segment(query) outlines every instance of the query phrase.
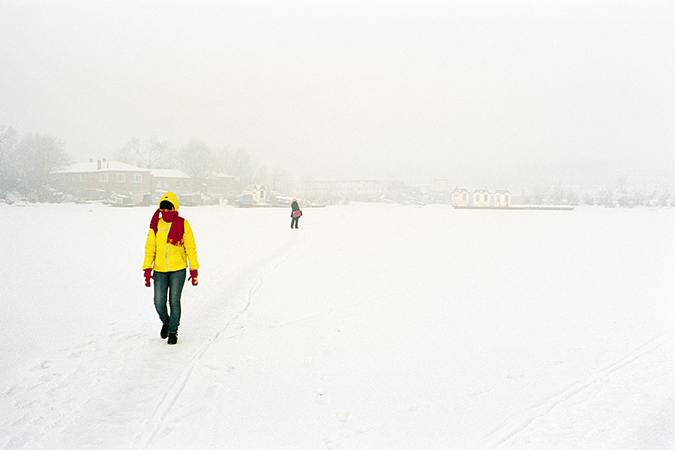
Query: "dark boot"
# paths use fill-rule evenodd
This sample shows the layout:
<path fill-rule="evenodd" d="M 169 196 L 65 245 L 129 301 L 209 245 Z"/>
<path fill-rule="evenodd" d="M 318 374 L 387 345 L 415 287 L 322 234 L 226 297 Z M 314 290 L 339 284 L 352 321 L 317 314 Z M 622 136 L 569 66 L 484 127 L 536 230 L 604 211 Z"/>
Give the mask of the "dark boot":
<path fill-rule="evenodd" d="M 177 343 L 177 334 L 168 334 L 168 343 L 169 345 L 173 345 Z"/>
<path fill-rule="evenodd" d="M 163 325 L 160 332 L 160 335 L 162 339 L 166 339 L 168 335 L 168 325 Z"/>

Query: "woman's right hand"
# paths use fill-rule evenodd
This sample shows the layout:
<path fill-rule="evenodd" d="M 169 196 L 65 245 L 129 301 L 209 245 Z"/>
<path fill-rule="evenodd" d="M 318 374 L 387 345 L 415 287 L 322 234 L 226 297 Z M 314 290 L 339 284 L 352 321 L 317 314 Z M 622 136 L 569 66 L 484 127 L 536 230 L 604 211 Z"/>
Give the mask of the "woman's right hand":
<path fill-rule="evenodd" d="M 149 269 L 144 269 L 145 284 L 147 288 L 151 286 L 151 284 L 150 280 L 155 278 L 152 275 L 152 269 L 148 268 Z"/>

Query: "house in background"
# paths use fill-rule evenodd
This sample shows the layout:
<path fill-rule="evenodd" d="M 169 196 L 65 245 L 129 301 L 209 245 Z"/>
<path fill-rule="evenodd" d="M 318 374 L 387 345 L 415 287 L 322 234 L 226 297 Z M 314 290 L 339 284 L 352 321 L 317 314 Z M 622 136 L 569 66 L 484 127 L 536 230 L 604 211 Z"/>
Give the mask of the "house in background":
<path fill-rule="evenodd" d="M 500 207 L 504 208 L 511 207 L 511 193 L 507 190 L 497 190 L 494 194 L 494 207 Z"/>
<path fill-rule="evenodd" d="M 150 204 L 157 198 L 167 191 L 172 191 L 178 196 L 181 203 L 190 204 L 200 203 L 200 199 L 195 199 L 193 191 L 193 179 L 181 170 L 165 169 L 144 169 L 121 162 L 107 161 L 103 159 L 95 161 L 93 159 L 88 162 L 74 164 L 61 170 L 54 171 L 50 175 L 55 185 L 65 193 L 80 199 L 90 201 L 105 200 L 115 205 L 128 206 L 136 204 Z"/>
<path fill-rule="evenodd" d="M 125 163 L 109 161 L 103 159 L 95 161 L 91 159 L 87 162 L 76 163 L 68 167 L 51 172 L 50 177 L 56 186 L 65 193 L 86 200 L 102 200 L 109 197 L 113 193 L 122 193 L 126 195 L 142 198 L 152 192 L 152 176 L 150 170 L 136 167 Z"/>
<path fill-rule="evenodd" d="M 268 190 L 264 186 L 256 185 L 250 185 L 244 190 L 244 194 L 250 194 L 253 200 L 256 204 L 265 203 L 269 202 Z"/>
<path fill-rule="evenodd" d="M 237 184 L 239 180 L 234 176 L 222 173 L 217 173 L 207 178 L 207 183 L 209 194 L 220 196 L 222 198 L 226 198 L 238 194 Z"/>
<path fill-rule="evenodd" d="M 490 207 L 491 205 L 490 197 L 490 192 L 486 189 L 478 189 L 473 192 L 473 199 L 472 203 L 473 207 Z"/>
<path fill-rule="evenodd" d="M 235 204 L 240 207 L 270 206 L 272 206 L 270 202 L 270 194 L 264 186 L 256 185 L 248 185 L 243 191 L 235 200 Z"/>
<path fill-rule="evenodd" d="M 453 189 L 452 196 L 452 205 L 456 207 L 466 207 L 470 206 L 471 202 L 469 190 L 465 188 L 458 188 Z"/>
<path fill-rule="evenodd" d="M 475 208 L 479 209 L 484 208 L 488 209 L 497 208 L 512 208 L 512 196 L 510 191 L 504 189 L 500 190 L 496 190 L 493 195 L 488 189 L 476 189 L 470 196 L 468 189 L 462 188 L 456 188 L 452 194 L 452 206 L 456 208 Z"/>
<path fill-rule="evenodd" d="M 153 191 L 162 191 L 162 194 L 168 191 L 172 191 L 178 196 L 193 193 L 193 182 L 191 177 L 181 170 L 171 169 L 151 169 Z"/>

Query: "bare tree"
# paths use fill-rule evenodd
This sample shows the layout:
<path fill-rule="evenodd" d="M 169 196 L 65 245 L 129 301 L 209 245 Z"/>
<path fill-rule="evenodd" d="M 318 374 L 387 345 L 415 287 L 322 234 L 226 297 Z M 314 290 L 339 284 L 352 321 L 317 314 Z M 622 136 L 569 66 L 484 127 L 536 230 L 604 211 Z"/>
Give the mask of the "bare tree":
<path fill-rule="evenodd" d="M 143 146 L 141 142 L 137 137 L 132 138 L 115 156 L 118 161 L 150 169 L 171 166 L 174 158 L 167 142 L 160 141 L 156 136 L 152 136 Z"/>
<path fill-rule="evenodd" d="M 12 160 L 12 156 L 15 151 L 18 144 L 18 134 L 13 128 L 1 126 L 0 129 L 0 191 L 6 191 L 14 189 L 16 184 L 15 168 L 13 167 Z"/>
<path fill-rule="evenodd" d="M 19 189 L 25 191 L 34 190 L 41 194 L 49 185 L 49 172 L 63 167 L 69 163 L 69 159 L 63 148 L 63 144 L 55 138 L 51 136 L 38 134 L 27 134 L 21 140 L 11 158 L 16 169 L 16 174 L 18 178 Z"/>
<path fill-rule="evenodd" d="M 246 149 L 239 149 L 232 155 L 231 166 L 232 174 L 240 178 L 243 184 L 248 184 L 253 183 L 256 178 L 258 172 L 257 165 L 254 158 L 252 156 Z"/>
<path fill-rule="evenodd" d="M 551 187 L 550 193 L 550 197 L 551 201 L 555 204 L 560 204 L 562 203 L 564 198 L 565 198 L 565 191 L 562 185 L 562 184 L 559 183 Z"/>
<path fill-rule="evenodd" d="M 291 192 L 295 189 L 295 181 L 292 173 L 288 171 L 281 169 L 275 168 L 270 175 L 270 180 L 269 182 L 270 188 L 287 194 Z"/>
<path fill-rule="evenodd" d="M 180 167 L 192 177 L 194 182 L 195 187 L 199 190 L 205 190 L 207 178 L 217 172 L 218 168 L 218 159 L 214 151 L 208 145 L 196 140 L 191 140 L 187 145 L 182 148 L 178 156 Z"/>
<path fill-rule="evenodd" d="M 598 199 L 598 204 L 609 207 L 615 207 L 614 198 L 614 190 L 611 188 L 607 188 L 602 190 L 599 194 Z"/>

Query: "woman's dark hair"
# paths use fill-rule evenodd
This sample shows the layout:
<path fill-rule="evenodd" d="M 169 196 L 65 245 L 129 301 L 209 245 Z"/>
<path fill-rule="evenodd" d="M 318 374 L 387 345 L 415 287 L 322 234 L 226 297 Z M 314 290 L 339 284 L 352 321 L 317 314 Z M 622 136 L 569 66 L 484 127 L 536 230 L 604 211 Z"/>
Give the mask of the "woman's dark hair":
<path fill-rule="evenodd" d="M 160 209 L 169 210 L 173 210 L 174 208 L 172 203 L 168 201 L 165 200 L 160 203 Z"/>

